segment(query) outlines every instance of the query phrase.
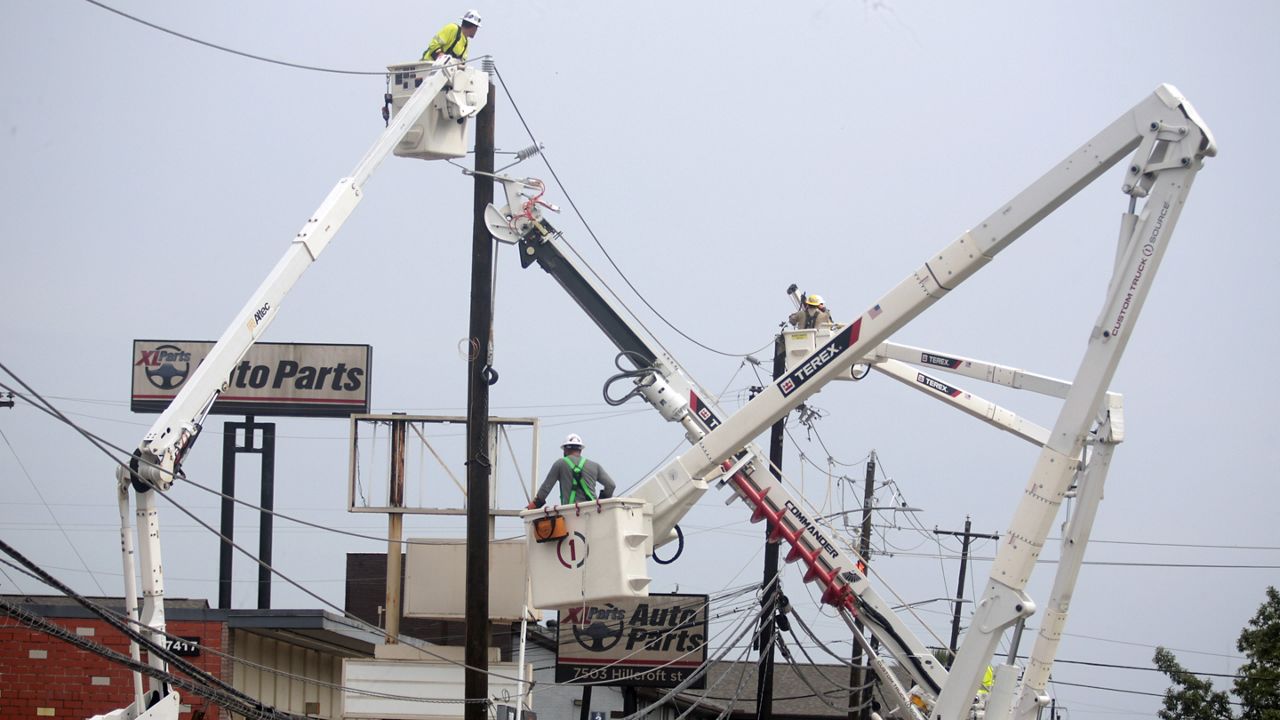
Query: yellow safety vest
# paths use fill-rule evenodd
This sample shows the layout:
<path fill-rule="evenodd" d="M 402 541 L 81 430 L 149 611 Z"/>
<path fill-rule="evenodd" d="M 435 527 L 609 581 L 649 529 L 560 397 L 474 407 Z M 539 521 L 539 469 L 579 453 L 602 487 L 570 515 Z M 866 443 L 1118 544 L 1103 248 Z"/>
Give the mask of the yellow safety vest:
<path fill-rule="evenodd" d="M 450 55 L 458 60 L 465 61 L 467 57 L 468 45 L 468 39 L 462 32 L 460 24 L 456 23 L 449 23 L 442 28 L 432 39 L 427 50 L 423 54 L 422 59 L 427 61 L 434 60 L 441 54 Z"/>
<path fill-rule="evenodd" d="M 978 694 L 985 694 L 989 693 L 994 681 L 994 674 L 993 667 L 988 665 L 985 672 L 982 683 L 978 690 Z"/>

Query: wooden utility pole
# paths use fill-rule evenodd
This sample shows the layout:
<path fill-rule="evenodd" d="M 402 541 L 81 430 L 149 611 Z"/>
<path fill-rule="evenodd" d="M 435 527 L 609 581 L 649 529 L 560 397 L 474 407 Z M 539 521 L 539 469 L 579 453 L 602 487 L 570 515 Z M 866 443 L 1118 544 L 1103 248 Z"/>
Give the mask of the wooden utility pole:
<path fill-rule="evenodd" d="M 486 106 L 475 117 L 475 175 L 468 382 L 467 447 L 465 642 L 464 658 L 467 665 L 464 686 L 467 703 L 464 713 L 465 720 L 485 720 L 488 716 L 488 649 L 490 638 L 489 601 L 489 513 L 492 460 L 489 456 L 489 410 L 490 348 L 493 310 L 492 295 L 493 241 L 483 215 L 494 198 L 495 87 L 490 81 Z"/>
<path fill-rule="evenodd" d="M 862 659 L 862 645 L 855 640 L 852 646 L 848 720 L 858 720 L 870 717 L 870 702 L 872 695 L 868 680 L 867 666 Z M 859 546 L 859 554 L 864 563 L 869 563 L 876 464 L 876 455 L 873 449 L 868 459 L 864 480 L 864 494 L 862 508 L 862 519 Z M 864 626 L 860 620 L 855 619 L 856 632 L 862 633 Z"/>
<path fill-rule="evenodd" d="M 385 644 L 398 644 L 402 604 L 401 594 L 402 564 L 403 513 L 390 511 L 388 515 L 388 540 L 384 618 Z M 391 460 L 388 505 L 392 508 L 404 508 L 406 425 L 404 421 L 397 420 L 391 422 Z"/>
<path fill-rule="evenodd" d="M 767 609 L 760 622 L 757 694 L 757 720 L 772 720 L 774 655 L 772 641 L 776 630 L 775 621 L 777 600 L 780 594 L 776 580 L 779 570 L 779 541 L 770 541 L 771 529 L 766 521 L 763 584 L 766 590 L 762 597 L 762 608 Z M 770 440 L 770 470 L 775 478 L 781 479 L 781 466 L 783 458 L 785 423 L 785 416 L 772 425 Z M 775 380 L 785 374 L 785 348 L 783 336 L 779 334 L 775 339 L 774 351 L 773 376 Z"/>
<path fill-rule="evenodd" d="M 995 534 L 971 533 L 971 518 L 967 515 L 963 532 L 934 530 L 937 535 L 962 536 L 962 549 L 957 588 L 955 599 L 949 647 L 949 656 L 946 663 L 947 668 L 950 669 L 957 650 L 965 579 L 971 538 L 991 539 L 995 540 L 999 539 L 999 535 Z"/>

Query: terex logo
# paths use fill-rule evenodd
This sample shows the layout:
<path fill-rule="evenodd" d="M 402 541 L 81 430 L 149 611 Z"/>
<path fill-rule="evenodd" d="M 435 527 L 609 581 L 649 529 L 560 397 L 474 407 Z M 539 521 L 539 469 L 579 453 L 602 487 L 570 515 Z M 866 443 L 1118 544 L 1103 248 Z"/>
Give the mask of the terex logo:
<path fill-rule="evenodd" d="M 779 382 L 778 387 L 784 397 L 790 395 L 848 349 L 859 339 L 860 333 L 861 317 L 839 333 Z"/>
<path fill-rule="evenodd" d="M 152 350 L 142 350 L 134 366 L 142 366 L 149 382 L 158 389 L 170 390 L 181 384 L 186 378 L 190 371 L 191 354 L 174 345 L 161 345 Z"/>
<path fill-rule="evenodd" d="M 707 407 L 703 403 L 696 393 L 691 391 L 690 396 L 689 407 L 702 422 L 708 430 L 715 430 L 721 423 L 720 419 Z"/>
<path fill-rule="evenodd" d="M 954 369 L 960 367 L 961 361 L 957 359 L 939 355 L 932 354 L 927 352 L 921 354 L 921 363 Z"/>
<path fill-rule="evenodd" d="M 918 373 L 917 378 L 917 382 L 935 391 L 951 397 L 956 397 L 962 393 L 961 389 L 951 387 L 947 384 L 933 378 L 922 373 Z"/>

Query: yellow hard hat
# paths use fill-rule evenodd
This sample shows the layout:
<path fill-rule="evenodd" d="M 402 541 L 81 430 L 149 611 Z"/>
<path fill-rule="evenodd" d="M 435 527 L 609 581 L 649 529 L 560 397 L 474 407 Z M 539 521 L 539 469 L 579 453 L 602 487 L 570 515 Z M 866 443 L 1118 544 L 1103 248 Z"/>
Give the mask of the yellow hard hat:
<path fill-rule="evenodd" d="M 812 306 L 820 306 L 824 304 L 823 298 L 819 295 L 815 294 L 811 294 L 806 297 L 805 304 Z"/>

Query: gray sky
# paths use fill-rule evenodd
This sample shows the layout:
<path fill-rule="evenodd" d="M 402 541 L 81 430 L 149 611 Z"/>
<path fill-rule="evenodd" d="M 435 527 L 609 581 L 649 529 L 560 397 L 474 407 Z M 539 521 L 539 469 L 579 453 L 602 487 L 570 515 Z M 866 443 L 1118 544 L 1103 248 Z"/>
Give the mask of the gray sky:
<path fill-rule="evenodd" d="M 669 320 L 703 343 L 738 354 L 764 346 L 789 310 L 782 292 L 790 282 L 824 293 L 837 318 L 854 315 L 1164 81 L 1186 93 L 1221 145 L 1198 179 L 1113 388 L 1126 397 L 1127 438 L 1113 464 L 1089 558 L 1081 576 L 1059 658 L 1147 667 L 1155 644 L 1173 647 L 1190 670 L 1229 673 L 1238 663 L 1233 641 L 1278 577 L 1276 451 L 1266 367 L 1279 353 L 1270 275 L 1280 264 L 1267 222 L 1277 145 L 1266 124 L 1280 106 L 1254 83 L 1278 66 L 1275 4 L 938 2 L 794 2 L 490 4 L 472 54 L 493 54 L 515 102 L 580 210 L 629 279 Z M 128 365 L 133 337 L 215 339 L 337 179 L 348 173 L 381 130 L 382 78 L 309 72 L 237 57 L 151 30 L 79 0 L 9 0 L 0 34 L 0 193 L 1 361 L 93 431 L 134 448 L 153 418 L 128 413 Z M 472 181 L 450 165 L 389 159 L 367 186 L 366 201 L 287 301 L 266 340 L 373 344 L 376 409 L 452 413 L 463 407 Z M 1111 171 L 976 275 L 894 339 L 1070 379 L 1103 296 L 1125 199 Z M 866 383 L 828 387 L 811 402 L 827 413 L 817 428 L 841 474 L 861 479 L 863 458 L 874 448 L 923 528 L 1005 530 L 1035 457 L 1034 448 L 873 375 Z M 613 349 L 548 277 L 520 270 L 510 248 L 501 249 L 497 285 L 495 413 L 543 416 L 543 457 L 572 430 L 626 487 L 678 445 L 682 433 L 637 404 L 621 415 L 600 401 L 600 383 L 613 372 Z M 0 412 L 3 537 L 85 592 L 121 592 L 111 464 L 72 433 L 24 405 Z M 187 4 L 116 0 L 114 6 L 165 27 L 258 55 L 322 67 L 369 71 L 417 57 L 434 31 L 465 8 L 436 3 L 296 1 Z M 381 519 L 346 514 L 346 422 L 280 420 L 277 507 L 328 525 L 380 533 Z M 709 591 L 759 579 L 759 560 L 743 510 L 710 497 L 686 520 L 690 543 L 680 563 L 654 571 L 656 590 Z M 911 529 L 903 517 L 876 539 L 878 572 L 907 601 L 953 593 L 958 543 Z M 276 565 L 339 604 L 344 553 L 386 546 L 279 524 Z M 163 510 L 168 594 L 216 599 L 216 540 L 177 512 Z M 755 377 L 739 361 L 693 347 L 628 296 L 624 299 L 697 377 L 736 409 Z M 1071 717 L 1152 715 L 1159 698 L 1057 685 Z M 812 503 L 823 504 L 828 487 L 825 450 L 798 428 L 785 465 Z M 1058 665 L 1057 680 L 1158 693 L 1166 686 L 1157 673 Z M 186 466 L 191 478 L 215 486 L 220 467 L 216 417 Z M 498 94 L 498 147 L 512 151 L 530 143 L 506 95 Z M 608 266 L 582 225 L 567 212 L 556 222 L 599 271 Z M 1054 405 L 969 386 L 1050 425 Z M 216 525 L 217 505 L 208 494 L 178 485 L 171 495 Z M 946 639 L 948 615 L 936 602 L 911 623 L 927 643 L 926 626 Z M 411 521 L 411 533 L 456 534 L 456 521 Z M 787 593 L 816 618 L 797 573 L 788 573 Z M 277 582 L 276 607 L 316 604 Z M 1045 603 L 1053 567 L 1042 566 L 1031 594 Z M 831 640 L 848 637 L 837 619 L 816 619 Z M 240 483 L 255 497 L 254 464 L 243 462 Z M 516 171 L 552 180 L 543 163 L 530 160 Z M 239 582 L 235 604 L 252 606 L 253 583 Z M 569 210 L 563 190 L 553 186 L 546 198 Z M 1270 566 L 1264 569 L 1182 567 L 1178 564 Z M 242 516 L 240 538 L 253 538 L 253 520 Z M 240 558 L 237 578 L 251 581 L 255 572 Z"/>

